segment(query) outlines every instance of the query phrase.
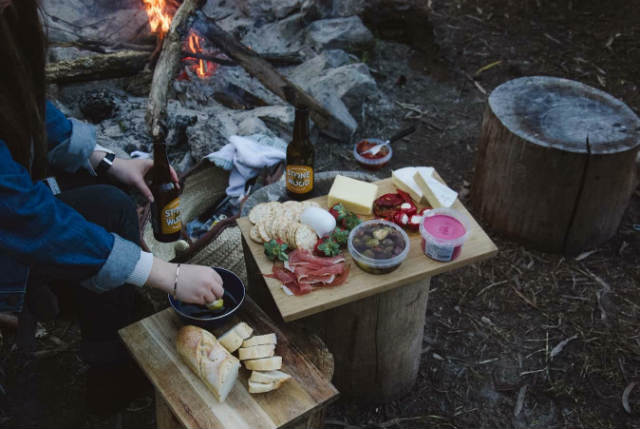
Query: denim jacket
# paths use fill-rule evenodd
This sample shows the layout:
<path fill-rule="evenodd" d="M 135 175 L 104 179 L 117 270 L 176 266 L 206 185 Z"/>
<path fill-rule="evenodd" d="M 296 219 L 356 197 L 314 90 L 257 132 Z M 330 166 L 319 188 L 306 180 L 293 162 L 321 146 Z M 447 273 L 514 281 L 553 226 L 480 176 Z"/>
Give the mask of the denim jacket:
<path fill-rule="evenodd" d="M 123 284 L 134 269 L 142 251 L 138 246 L 86 220 L 76 211 L 56 198 L 43 182 L 33 182 L 29 173 L 23 166 L 14 161 L 6 144 L 0 139 L 0 311 L 21 311 L 30 267 L 34 264 L 62 273 L 76 266 L 95 267 L 95 275 L 83 281 L 82 285 L 98 292 L 105 291 Z M 91 125 L 65 117 L 53 104 L 46 102 L 46 127 L 49 147 L 48 158 L 49 164 L 68 172 L 77 172 L 81 167 L 93 172 L 88 160 L 96 146 L 95 129 Z"/>

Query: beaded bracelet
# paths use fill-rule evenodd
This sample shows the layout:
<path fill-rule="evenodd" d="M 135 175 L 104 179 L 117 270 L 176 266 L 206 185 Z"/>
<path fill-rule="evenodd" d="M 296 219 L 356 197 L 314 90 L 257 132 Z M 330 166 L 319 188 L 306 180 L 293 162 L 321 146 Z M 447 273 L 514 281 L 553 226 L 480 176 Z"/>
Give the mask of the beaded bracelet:
<path fill-rule="evenodd" d="M 177 296 L 176 294 L 177 292 L 178 280 L 180 269 L 181 264 L 177 264 L 175 279 L 173 290 L 173 295 L 177 300 Z"/>

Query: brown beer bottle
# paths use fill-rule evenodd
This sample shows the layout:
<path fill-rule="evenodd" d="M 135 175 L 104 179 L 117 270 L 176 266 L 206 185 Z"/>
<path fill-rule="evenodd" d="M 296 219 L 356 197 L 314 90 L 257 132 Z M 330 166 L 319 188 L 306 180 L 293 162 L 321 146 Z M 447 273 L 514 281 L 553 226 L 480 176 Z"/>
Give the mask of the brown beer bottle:
<path fill-rule="evenodd" d="M 165 144 L 161 143 L 154 143 L 154 163 L 152 171 L 152 178 L 151 189 L 154 199 L 151 213 L 153 230 L 155 239 L 161 242 L 171 242 L 179 239 L 182 227 L 180 215 L 179 198 L 179 190 L 172 180 L 170 170 Z"/>
<path fill-rule="evenodd" d="M 302 200 L 310 197 L 314 189 L 314 158 L 315 160 L 314 148 L 309 137 L 309 113 L 308 108 L 296 105 L 293 139 L 287 146 L 286 163 L 286 186 L 288 197 L 295 200 Z"/>

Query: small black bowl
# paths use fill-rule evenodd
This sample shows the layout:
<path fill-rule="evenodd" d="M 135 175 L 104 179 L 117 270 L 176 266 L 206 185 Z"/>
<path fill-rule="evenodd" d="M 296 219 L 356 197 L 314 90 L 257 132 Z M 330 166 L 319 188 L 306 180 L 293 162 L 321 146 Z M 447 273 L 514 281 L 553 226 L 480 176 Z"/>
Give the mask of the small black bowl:
<path fill-rule="evenodd" d="M 238 276 L 226 269 L 217 267 L 212 267 L 222 278 L 224 290 L 224 306 L 222 310 L 216 311 L 211 311 L 200 305 L 188 304 L 182 302 L 176 299 L 170 294 L 168 295 L 170 304 L 185 324 L 192 324 L 207 329 L 217 327 L 222 325 L 233 316 L 243 303 L 246 295 L 246 290 L 245 286 Z"/>

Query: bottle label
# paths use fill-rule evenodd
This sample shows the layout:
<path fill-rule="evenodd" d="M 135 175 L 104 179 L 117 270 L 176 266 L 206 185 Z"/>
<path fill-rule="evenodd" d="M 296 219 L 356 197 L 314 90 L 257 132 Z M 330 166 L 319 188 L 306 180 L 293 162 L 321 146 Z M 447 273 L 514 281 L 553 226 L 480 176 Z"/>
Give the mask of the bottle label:
<path fill-rule="evenodd" d="M 180 216 L 179 199 L 180 198 L 176 198 L 170 202 L 163 207 L 160 213 L 160 220 L 161 232 L 164 234 L 171 234 L 180 231 L 182 227 Z"/>
<path fill-rule="evenodd" d="M 289 191 L 293 193 L 302 194 L 312 191 L 314 182 L 313 173 L 313 168 L 309 166 L 291 165 L 287 165 L 286 170 L 286 186 Z"/>

